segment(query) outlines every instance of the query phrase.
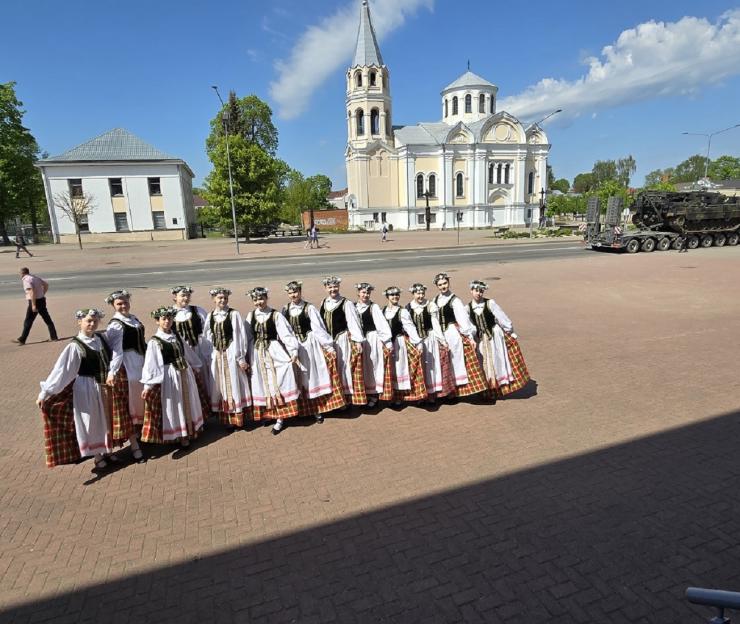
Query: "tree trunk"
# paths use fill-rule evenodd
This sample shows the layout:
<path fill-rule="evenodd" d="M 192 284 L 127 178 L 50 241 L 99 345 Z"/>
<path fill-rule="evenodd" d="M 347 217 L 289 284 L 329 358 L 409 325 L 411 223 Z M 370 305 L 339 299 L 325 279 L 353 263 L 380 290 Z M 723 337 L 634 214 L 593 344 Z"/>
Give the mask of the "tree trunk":
<path fill-rule="evenodd" d="M 9 238 L 7 231 L 6 225 L 4 220 L 0 220 L 0 236 L 2 237 L 3 245 L 8 246 L 12 244 Z"/>
<path fill-rule="evenodd" d="M 79 226 L 79 224 L 75 222 L 75 227 L 78 240 L 79 249 L 82 250 L 83 248 L 81 236 L 81 232 Z"/>

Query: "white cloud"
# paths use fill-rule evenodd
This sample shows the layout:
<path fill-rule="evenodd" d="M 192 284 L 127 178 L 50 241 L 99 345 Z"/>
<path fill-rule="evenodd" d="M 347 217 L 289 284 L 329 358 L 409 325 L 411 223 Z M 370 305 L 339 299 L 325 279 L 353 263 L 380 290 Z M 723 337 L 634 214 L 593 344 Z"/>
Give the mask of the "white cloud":
<path fill-rule="evenodd" d="M 574 81 L 546 78 L 517 95 L 503 98 L 499 102 L 499 108 L 508 111 L 522 119 L 535 119 L 561 107 L 564 111 L 559 117 L 573 117 L 631 102 L 695 92 L 702 86 L 717 83 L 730 76 L 740 73 L 740 8 L 727 11 L 714 25 L 705 18 L 685 17 L 675 22 L 647 22 L 622 32 L 615 43 L 603 48 L 600 58 L 592 57 L 584 61 L 589 67 L 588 73 Z"/>
<path fill-rule="evenodd" d="M 312 25 L 302 34 L 294 46 L 288 59 L 275 61 L 278 78 L 270 84 L 270 94 L 277 104 L 279 116 L 288 119 L 299 117 L 306 109 L 312 96 L 326 80 L 351 60 L 356 40 L 360 16 L 360 4 L 353 0 L 330 16 L 321 20 L 318 25 Z M 374 0 L 370 5 L 372 22 L 379 39 L 401 26 L 407 18 L 422 8 L 432 9 L 434 0 Z"/>

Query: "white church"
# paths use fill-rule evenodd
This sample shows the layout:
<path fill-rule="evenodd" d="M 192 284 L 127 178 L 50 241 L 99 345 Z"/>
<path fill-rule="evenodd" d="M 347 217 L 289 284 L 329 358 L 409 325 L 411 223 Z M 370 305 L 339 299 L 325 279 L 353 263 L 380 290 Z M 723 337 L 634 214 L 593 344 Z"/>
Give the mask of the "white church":
<path fill-rule="evenodd" d="M 389 70 L 383 61 L 372 25 L 368 0 L 363 0 L 354 58 L 346 74 L 346 105 L 348 140 L 346 154 L 348 193 L 347 201 L 349 229 L 378 229 L 383 222 L 401 230 L 426 228 L 426 207 L 428 199 L 430 227 L 435 229 L 460 227 L 477 228 L 504 226 L 525 226 L 539 219 L 540 199 L 547 190 L 547 158 L 550 147 L 546 134 L 538 124 L 524 126 L 517 118 L 496 108 L 497 86 L 468 70 L 441 91 L 441 121 L 402 126 L 392 125 L 392 102 Z"/>

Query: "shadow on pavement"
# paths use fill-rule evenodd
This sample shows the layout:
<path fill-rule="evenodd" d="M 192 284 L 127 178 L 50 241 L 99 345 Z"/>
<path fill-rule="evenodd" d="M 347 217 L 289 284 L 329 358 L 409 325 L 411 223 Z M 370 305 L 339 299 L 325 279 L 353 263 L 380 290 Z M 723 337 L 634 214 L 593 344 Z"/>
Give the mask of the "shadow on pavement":
<path fill-rule="evenodd" d="M 582 623 L 604 622 L 699 623 L 711 617 L 709 610 L 689 605 L 682 594 L 689 585 L 739 590 L 740 466 L 736 444 L 740 437 L 740 411 L 695 424 L 464 487 L 397 504 L 349 518 L 7 609 L 0 614 L 1 622 L 342 622 L 501 622 L 510 621 Z M 142 526 L 142 532 L 160 530 Z"/>

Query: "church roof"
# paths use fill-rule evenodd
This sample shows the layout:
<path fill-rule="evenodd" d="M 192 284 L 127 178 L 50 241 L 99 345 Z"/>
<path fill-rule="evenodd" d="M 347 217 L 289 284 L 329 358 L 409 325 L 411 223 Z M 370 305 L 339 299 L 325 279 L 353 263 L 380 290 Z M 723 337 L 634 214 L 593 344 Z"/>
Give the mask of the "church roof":
<path fill-rule="evenodd" d="M 478 87 L 482 86 L 487 87 L 493 87 L 497 86 L 467 69 L 467 71 L 450 84 L 446 86 L 443 92 L 445 92 L 449 90 L 458 89 L 469 87 Z"/>
<path fill-rule="evenodd" d="M 352 62 L 351 67 L 362 66 L 369 66 L 373 65 L 379 67 L 384 65 L 380 51 L 377 42 L 375 33 L 370 16 L 368 0 L 363 0 L 361 8 L 361 18 L 357 38 L 355 54 Z"/>
<path fill-rule="evenodd" d="M 440 145 L 445 143 L 450 132 L 456 124 L 449 124 L 442 122 L 435 122 L 431 123 L 421 123 L 411 126 L 393 126 L 394 135 L 401 144 L 408 145 Z M 516 119 L 504 111 L 499 111 L 493 115 L 489 115 L 474 122 L 464 123 L 463 126 L 472 133 L 472 143 L 481 141 L 484 127 L 492 117 L 499 119 L 505 118 L 518 123 Z"/>
<path fill-rule="evenodd" d="M 171 160 L 183 162 L 181 160 L 159 150 L 123 128 L 116 128 L 58 155 L 41 160 L 40 163 L 59 162 L 99 161 L 152 161 Z"/>

